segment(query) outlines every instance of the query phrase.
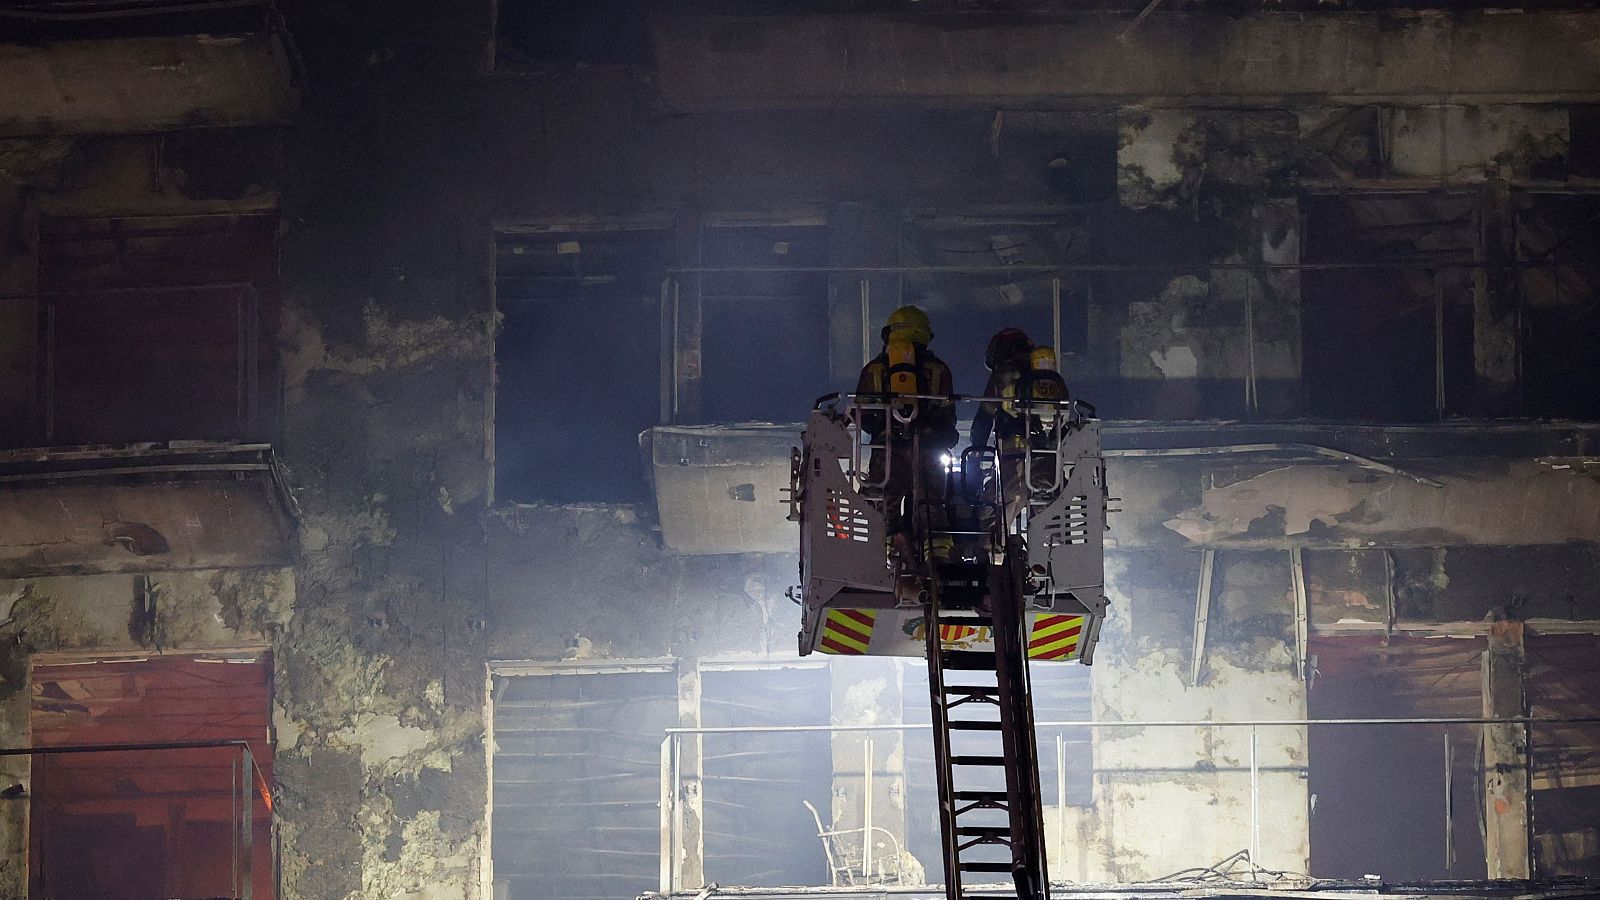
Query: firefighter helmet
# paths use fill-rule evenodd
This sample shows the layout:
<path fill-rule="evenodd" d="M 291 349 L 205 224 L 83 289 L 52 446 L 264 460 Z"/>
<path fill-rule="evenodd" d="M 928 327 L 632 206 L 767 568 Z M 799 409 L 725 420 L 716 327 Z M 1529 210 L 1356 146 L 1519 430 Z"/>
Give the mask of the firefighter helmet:
<path fill-rule="evenodd" d="M 886 325 L 887 340 L 900 339 L 907 340 L 914 344 L 928 345 L 933 336 L 929 319 L 925 312 L 916 306 L 907 305 L 897 309 L 889 315 Z"/>
<path fill-rule="evenodd" d="M 991 371 L 1003 364 L 1017 360 L 1027 363 L 1029 354 L 1033 348 L 1032 343 L 1022 330 L 1015 328 L 1005 328 L 995 334 L 991 339 L 986 350 L 985 361 L 986 365 Z"/>

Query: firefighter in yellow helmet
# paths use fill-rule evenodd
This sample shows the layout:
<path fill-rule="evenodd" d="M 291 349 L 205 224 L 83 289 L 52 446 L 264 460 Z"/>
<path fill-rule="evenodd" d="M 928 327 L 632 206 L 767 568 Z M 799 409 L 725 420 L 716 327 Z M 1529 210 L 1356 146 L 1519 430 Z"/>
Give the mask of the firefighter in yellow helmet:
<path fill-rule="evenodd" d="M 1065 380 L 1060 374 L 1057 354 L 1052 346 L 1036 346 L 1030 354 L 1030 370 L 1023 375 L 1018 384 L 1018 396 L 1035 402 L 1026 415 L 1027 440 L 1033 460 L 1030 489 L 1034 491 L 1052 491 L 1056 486 L 1057 470 L 1061 464 L 1058 444 L 1068 411 L 1065 406 L 1069 393 Z"/>
<path fill-rule="evenodd" d="M 943 503 L 946 477 L 946 458 L 959 439 L 953 401 L 919 398 L 896 404 L 893 416 L 876 410 L 862 410 L 860 419 L 862 430 L 873 444 L 882 444 L 888 434 L 889 458 L 874 450 L 866 479 L 868 484 L 882 484 L 887 528 L 896 549 L 905 554 L 911 546 L 910 498 L 914 472 L 919 474 L 926 498 L 937 501 L 928 508 L 928 541 L 935 558 L 948 558 L 953 545 L 948 529 Z M 917 395 L 921 397 L 951 397 L 954 383 L 949 367 L 927 347 L 934 336 L 927 315 L 919 307 L 907 305 L 891 313 L 881 333 L 884 350 L 861 370 L 856 393 L 866 400 L 880 397 L 892 403 L 895 395 Z"/>
<path fill-rule="evenodd" d="M 1028 424 L 1026 414 L 1017 406 L 1018 391 L 1032 367 L 1031 356 L 1035 346 L 1021 329 L 1005 328 L 992 337 L 986 350 L 985 362 L 991 373 L 984 391 L 985 402 L 981 404 L 974 418 L 970 434 L 971 447 L 987 448 L 994 439 L 1007 530 L 1015 527 L 1020 514 L 1027 504 L 1028 494 L 1024 487 L 1025 458 L 1028 451 Z"/>

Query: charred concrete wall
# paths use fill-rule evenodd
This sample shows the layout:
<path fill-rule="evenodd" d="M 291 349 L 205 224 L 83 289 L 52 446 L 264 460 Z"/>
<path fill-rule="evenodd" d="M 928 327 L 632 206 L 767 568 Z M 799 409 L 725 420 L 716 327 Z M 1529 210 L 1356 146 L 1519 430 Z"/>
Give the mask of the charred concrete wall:
<path fill-rule="evenodd" d="M 173 619 L 142 638 L 130 635 L 127 579 L 74 578 L 13 582 L 5 671 L 8 734 L 26 712 L 21 678 L 31 651 L 266 644 L 276 658 L 277 768 L 286 898 L 485 898 L 488 887 L 485 661 L 788 653 L 794 627 L 783 595 L 795 563 L 784 554 L 684 557 L 662 550 L 649 508 L 505 508 L 492 495 L 494 420 L 493 364 L 496 323 L 493 248 L 497 224 L 661 214 L 689 230 L 710 212 L 820 209 L 835 221 L 845 266 L 895 258 L 884 224 L 911 212 L 1089 208 L 1097 263 L 1123 267 L 1088 306 L 1085 351 L 1067 364 L 1075 385 L 1113 417 L 1176 418 L 1304 414 L 1302 305 L 1300 260 L 1300 196 L 1319 183 L 1359 187 L 1490 186 L 1546 179 L 1576 184 L 1562 150 L 1572 139 L 1566 106 L 1374 106 L 1314 104 L 1244 111 L 1197 103 L 1179 113 L 1126 100 L 1063 111 L 922 100 L 872 109 L 754 102 L 743 108 L 669 109 L 646 69 L 560 68 L 535 74 L 490 73 L 491 5 L 445 10 L 419 4 L 286 4 L 307 67 L 304 111 L 293 129 L 249 127 L 137 136 L 20 137 L 0 143 L 0 294 L 34 295 L 39 216 L 276 211 L 281 225 L 282 456 L 302 512 L 294 573 L 157 576 L 174 587 Z M 1207 679 L 1186 687 L 1195 546 L 1223 540 L 1268 547 L 1330 521 L 1343 548 L 1408 499 L 1367 501 L 1343 483 L 1308 492 L 1267 481 L 1313 477 L 1288 468 L 1206 488 L 1179 478 L 1159 502 L 1130 494 L 1129 533 L 1153 536 L 1114 561 L 1114 616 L 1095 689 L 1097 717 L 1300 715 L 1305 699 L 1285 650 L 1286 578 L 1265 558 L 1225 569 Z M 1081 871 L 1138 878 L 1206 860 L 1162 852 L 1138 859 L 1111 851 L 1153 806 L 1193 813 L 1230 797 L 1214 850 L 1232 852 L 1241 842 L 1238 736 L 1194 731 L 1162 744 L 1114 734 L 1100 741 L 1102 820 L 1083 826 L 1103 851 Z M 37 306 L 8 300 L 0 317 L 0 432 L 16 446 L 37 404 Z M 1277 822 L 1303 820 L 1303 742 L 1293 733 L 1263 738 Z M 1477 338 L 1476 371 L 1487 384 L 1505 380 L 1504 322 L 1489 317 Z M 1303 836 L 1279 826 L 1262 849 L 1268 864 L 1295 868 L 1305 857 Z M 1592 539 L 1594 522 L 1529 516 L 1541 543 Z M 841 296 L 835 338 L 848 347 L 860 330 Z M 1307 498 L 1308 508 L 1261 501 L 1267 489 Z M 1593 487 L 1567 470 L 1554 494 Z M 1194 773 L 1146 775 L 1143 770 L 1205 762 Z M 640 324 L 602 322 L 591 339 L 602 354 L 606 329 Z M 855 364 L 840 352 L 833 377 L 846 381 Z M 1548 473 L 1519 463 L 1534 492 Z M 572 453 L 583 453 L 584 430 L 573 426 Z"/>
<path fill-rule="evenodd" d="M 1246 847 L 1261 866 L 1292 871 L 1309 871 L 1308 806 L 1304 775 L 1307 759 L 1304 728 L 1169 727 L 1098 728 L 1094 739 L 1095 806 L 1080 810 L 1068 821 L 1077 841 L 1091 848 L 1076 859 L 1064 860 L 1062 876 L 1088 880 L 1150 880 L 1187 867 L 1196 859 L 1221 860 Z M 1286 554 L 1242 554 L 1215 565 L 1203 642 L 1196 641 L 1200 553 L 1148 551 L 1113 553 L 1108 560 L 1108 592 L 1117 614 L 1108 620 L 1094 670 L 1094 719 L 1106 722 L 1292 720 L 1305 717 L 1305 683 L 1296 675 L 1289 565 Z M 1156 839 L 1159 834 L 1186 836 L 1181 840 Z"/>

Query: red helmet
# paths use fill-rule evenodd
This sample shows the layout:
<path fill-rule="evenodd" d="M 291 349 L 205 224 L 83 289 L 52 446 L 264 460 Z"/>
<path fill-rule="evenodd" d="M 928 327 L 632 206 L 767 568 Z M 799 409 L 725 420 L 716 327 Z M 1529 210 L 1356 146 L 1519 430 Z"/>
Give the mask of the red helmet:
<path fill-rule="evenodd" d="M 1000 365 L 1021 358 L 1025 359 L 1033 348 L 1033 344 L 1022 330 L 1011 326 L 996 333 L 991 339 L 986 350 L 985 361 L 986 365 L 991 371 Z"/>

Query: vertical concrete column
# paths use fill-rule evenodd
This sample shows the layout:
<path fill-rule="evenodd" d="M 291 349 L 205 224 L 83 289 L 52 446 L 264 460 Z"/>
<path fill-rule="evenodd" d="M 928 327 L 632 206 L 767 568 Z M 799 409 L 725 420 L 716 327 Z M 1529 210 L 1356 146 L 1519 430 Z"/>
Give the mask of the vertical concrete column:
<path fill-rule="evenodd" d="M 1491 181 L 1484 186 L 1480 207 L 1480 239 L 1475 261 L 1480 265 L 1472 272 L 1474 341 L 1474 367 L 1479 395 L 1468 411 L 1490 414 L 1503 414 L 1514 411 L 1517 405 L 1518 308 L 1521 290 L 1521 273 L 1510 265 L 1515 262 L 1515 227 L 1510 209 L 1509 188 L 1502 182 Z M 1450 405 L 1458 412 L 1464 406 L 1457 397 Z"/>
<path fill-rule="evenodd" d="M 703 331 L 702 298 L 703 275 L 696 273 L 677 273 L 667 284 L 663 316 L 663 333 L 671 338 L 663 369 L 665 386 L 663 406 L 671 411 L 670 421 L 676 423 L 699 423 L 702 418 Z M 694 268 L 703 265 L 702 230 L 698 216 L 679 218 L 674 228 L 675 262 L 678 267 Z"/>
<path fill-rule="evenodd" d="M 1484 759 L 1487 869 L 1489 878 L 1527 878 L 1531 876 L 1528 755 L 1527 734 L 1523 726 L 1515 724 L 1485 725 Z M 1512 718 L 1526 715 L 1522 678 L 1524 663 L 1523 624 L 1515 621 L 1502 621 L 1491 624 L 1488 648 L 1481 657 L 1483 715 L 1487 718 Z"/>
<path fill-rule="evenodd" d="M 1301 213 L 1297 199 L 1278 199 L 1260 202 L 1252 211 L 1256 243 L 1252 261 L 1264 266 L 1257 272 L 1250 273 L 1247 333 L 1252 354 L 1248 376 L 1256 381 L 1257 410 L 1268 415 L 1296 414 L 1304 410 L 1301 272 L 1291 267 L 1301 262 Z"/>
<path fill-rule="evenodd" d="M 897 864 L 895 846 L 904 847 L 906 840 L 905 736 L 896 730 L 834 732 L 832 739 L 833 774 L 829 816 L 833 830 L 863 829 L 869 824 L 868 799 L 870 794 L 870 823 L 874 835 L 871 853 L 874 873 L 892 874 Z M 830 667 L 831 683 L 830 723 L 836 726 L 896 725 L 903 720 L 901 670 L 893 659 L 861 657 L 836 659 Z M 848 834 L 843 842 L 851 849 L 852 863 L 859 868 L 861 844 Z M 871 746 L 870 767 L 867 758 L 868 741 Z M 913 738 L 926 736 L 926 732 L 915 732 Z"/>
<path fill-rule="evenodd" d="M 878 332 L 886 315 L 901 303 L 901 278 L 896 272 L 860 271 L 859 267 L 878 268 L 893 267 L 899 264 L 899 217 L 896 212 L 861 203 L 842 203 L 835 207 L 829 217 L 830 265 L 840 268 L 829 277 L 830 375 L 833 386 L 839 390 L 853 389 L 866 355 L 876 355 L 879 347 Z"/>
<path fill-rule="evenodd" d="M 706 883 L 704 866 L 703 797 L 703 738 L 698 735 L 681 735 L 678 744 L 677 771 L 678 777 L 677 858 L 674 862 L 677 866 L 676 883 L 680 891 L 694 889 Z M 701 727 L 701 704 L 702 682 L 697 659 L 679 659 L 677 669 L 678 721 L 680 727 Z"/>

